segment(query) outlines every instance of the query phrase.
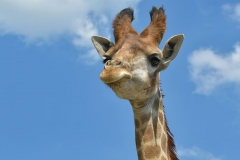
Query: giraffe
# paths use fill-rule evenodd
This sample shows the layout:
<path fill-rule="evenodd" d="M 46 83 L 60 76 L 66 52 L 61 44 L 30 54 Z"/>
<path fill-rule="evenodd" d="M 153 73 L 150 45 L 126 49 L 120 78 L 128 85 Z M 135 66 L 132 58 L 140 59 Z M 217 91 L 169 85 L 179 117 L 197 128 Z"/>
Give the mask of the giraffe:
<path fill-rule="evenodd" d="M 153 7 L 150 13 L 151 22 L 148 27 L 139 34 L 134 30 L 131 24 L 134 18 L 133 14 L 134 12 L 132 8 L 127 8 L 118 13 L 113 22 L 115 44 L 105 37 L 97 36 L 92 36 L 92 41 L 100 56 L 103 58 L 104 68 L 100 75 L 100 79 L 114 91 L 116 95 L 120 98 L 129 100 L 133 110 L 134 115 L 135 133 L 135 137 L 138 160 L 178 160 L 175 149 L 175 145 L 172 133 L 171 133 L 166 120 L 162 98 L 163 96 L 161 92 L 159 84 L 160 78 L 160 72 L 166 69 L 171 61 L 175 58 L 182 44 L 184 38 L 183 34 L 176 35 L 170 38 L 166 43 L 162 51 L 158 47 L 162 39 L 166 29 L 166 15 L 163 7 Z"/>

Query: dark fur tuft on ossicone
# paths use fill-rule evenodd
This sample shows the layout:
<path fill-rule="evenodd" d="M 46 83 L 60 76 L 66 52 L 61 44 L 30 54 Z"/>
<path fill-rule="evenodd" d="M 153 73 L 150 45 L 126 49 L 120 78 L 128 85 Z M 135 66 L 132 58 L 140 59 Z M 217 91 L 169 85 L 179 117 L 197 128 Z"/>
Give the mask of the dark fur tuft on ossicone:
<path fill-rule="evenodd" d="M 166 17 L 165 12 L 163 6 L 161 7 L 153 7 L 151 11 L 150 10 L 150 15 L 151 21 L 149 26 L 141 33 L 141 37 L 151 37 L 152 43 L 156 45 L 157 46 L 159 45 L 162 39 L 166 29 Z"/>
<path fill-rule="evenodd" d="M 150 12 L 151 21 L 152 21 L 152 17 L 154 13 L 160 14 L 162 12 L 164 15 L 165 11 L 164 9 L 162 5 L 162 7 L 157 7 L 153 6 L 151 11 Z"/>
<path fill-rule="evenodd" d="M 126 8 L 122 10 L 119 14 L 121 16 L 128 15 L 131 19 L 132 22 L 134 19 L 134 10 L 133 9 L 129 7 L 130 8 Z"/>

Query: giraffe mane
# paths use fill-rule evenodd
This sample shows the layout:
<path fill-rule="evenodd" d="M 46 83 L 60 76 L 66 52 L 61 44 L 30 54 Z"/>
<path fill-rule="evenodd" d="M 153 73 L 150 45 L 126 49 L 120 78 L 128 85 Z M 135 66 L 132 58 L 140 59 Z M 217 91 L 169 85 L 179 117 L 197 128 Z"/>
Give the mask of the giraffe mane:
<path fill-rule="evenodd" d="M 168 140 L 168 147 L 170 154 L 170 156 L 171 160 L 179 160 L 176 153 L 176 148 L 174 140 L 174 137 L 170 130 L 170 128 L 169 128 L 165 112 L 165 107 L 163 104 L 163 109 L 165 117 L 165 127 L 167 132 Z M 160 97 L 161 95 L 163 99 L 164 97 L 163 93 L 162 95 L 162 90 L 160 86 L 160 84 L 162 84 L 159 80 L 160 95 Z"/>
<path fill-rule="evenodd" d="M 168 123 L 166 118 L 166 114 L 165 117 L 165 122 L 166 128 L 168 139 L 168 148 L 170 152 L 170 155 L 169 153 L 171 160 L 179 160 L 176 153 L 176 148 L 174 140 L 174 137 L 170 130 L 169 126 L 168 128 Z M 165 108 L 163 105 L 164 109 L 164 115 L 165 113 Z"/>

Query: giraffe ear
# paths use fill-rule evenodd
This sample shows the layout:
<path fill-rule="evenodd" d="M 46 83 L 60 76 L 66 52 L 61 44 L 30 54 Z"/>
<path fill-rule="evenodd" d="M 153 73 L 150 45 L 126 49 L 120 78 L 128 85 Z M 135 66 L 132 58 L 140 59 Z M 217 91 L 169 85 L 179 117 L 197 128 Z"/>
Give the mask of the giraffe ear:
<path fill-rule="evenodd" d="M 170 62 L 171 61 L 176 57 L 178 53 L 184 39 L 184 35 L 182 34 L 178 34 L 180 35 L 176 35 L 167 40 L 167 41 L 162 52 L 163 54 L 163 61 L 164 69 L 166 69 Z"/>
<path fill-rule="evenodd" d="M 104 58 L 104 55 L 109 49 L 111 47 L 115 44 L 114 43 L 110 41 L 110 40 L 104 37 L 98 36 L 92 36 L 91 39 L 93 43 L 93 44 L 95 47 L 97 51 L 102 58 Z"/>

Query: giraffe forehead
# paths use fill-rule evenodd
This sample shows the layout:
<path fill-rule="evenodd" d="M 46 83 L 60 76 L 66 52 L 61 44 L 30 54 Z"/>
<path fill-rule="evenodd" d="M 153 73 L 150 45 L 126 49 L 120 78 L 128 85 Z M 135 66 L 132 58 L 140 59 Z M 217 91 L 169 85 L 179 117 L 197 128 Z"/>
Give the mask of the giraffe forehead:
<path fill-rule="evenodd" d="M 146 40 L 147 39 L 137 37 L 136 39 L 136 36 L 133 36 L 128 39 L 127 38 L 123 44 L 122 43 L 122 48 L 125 48 L 123 49 L 130 51 L 128 52 L 136 56 L 148 56 L 154 53 L 156 53 L 160 54 L 161 52 L 159 48 L 153 45 Z"/>
<path fill-rule="evenodd" d="M 156 46 L 151 43 L 146 39 L 145 38 L 141 38 L 137 35 L 126 35 L 124 39 L 109 50 L 106 54 L 106 55 L 111 57 L 116 58 L 124 57 L 124 59 L 129 59 L 139 57 L 147 57 L 152 54 L 159 54 L 161 58 L 162 52 L 157 46 Z"/>

